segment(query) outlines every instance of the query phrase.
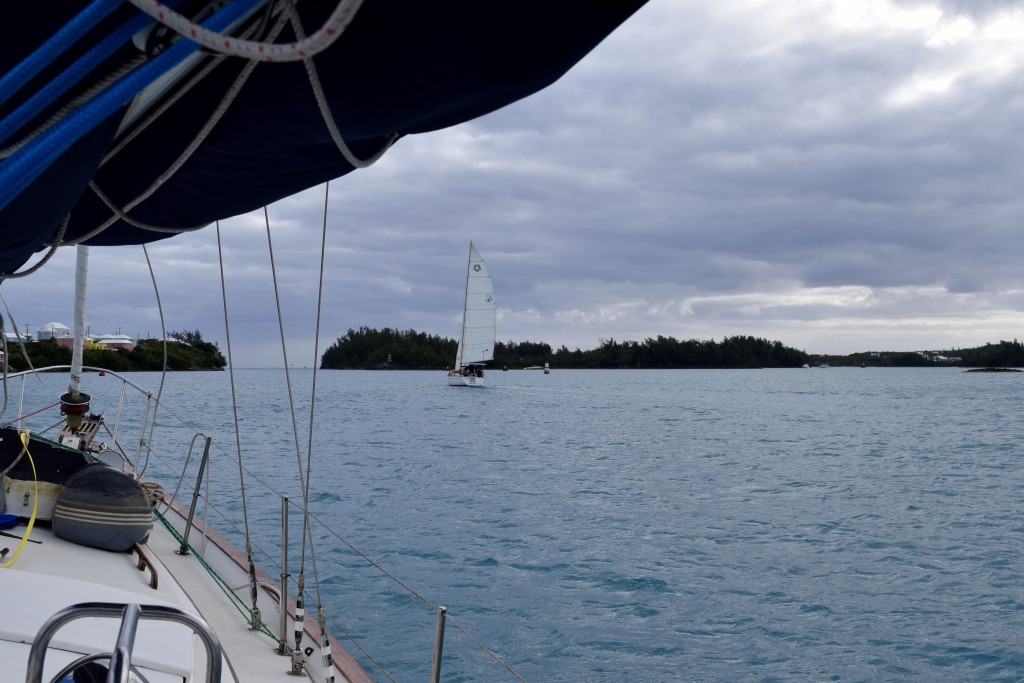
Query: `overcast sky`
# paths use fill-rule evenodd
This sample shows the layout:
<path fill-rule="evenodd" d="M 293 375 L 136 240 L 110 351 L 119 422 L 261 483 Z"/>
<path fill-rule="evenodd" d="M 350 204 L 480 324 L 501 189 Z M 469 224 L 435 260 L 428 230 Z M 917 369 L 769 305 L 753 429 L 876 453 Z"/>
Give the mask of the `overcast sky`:
<path fill-rule="evenodd" d="M 469 239 L 474 241 L 492 273 L 498 301 L 498 339 L 594 349 L 601 339 L 639 340 L 658 335 L 703 339 L 753 334 L 813 353 L 955 348 L 1024 337 L 1024 144 L 1024 12 L 1017 1 L 830 0 L 653 0 L 550 89 L 487 117 L 443 132 L 402 139 L 377 165 L 335 181 L 330 187 L 325 288 L 319 352 L 352 327 L 395 327 L 457 337 Z M 281 349 L 263 214 L 259 212 L 221 222 L 233 362 L 240 367 L 281 365 Z M 268 207 L 290 364 L 313 365 L 323 186 Z M 168 330 L 197 330 L 224 348 L 225 332 L 215 228 L 149 246 Z M 142 247 L 91 250 L 88 321 L 92 331 L 160 336 L 160 321 Z M 35 278 L 5 282 L 0 290 L 20 328 L 72 322 L 74 249 L 63 249 Z"/>

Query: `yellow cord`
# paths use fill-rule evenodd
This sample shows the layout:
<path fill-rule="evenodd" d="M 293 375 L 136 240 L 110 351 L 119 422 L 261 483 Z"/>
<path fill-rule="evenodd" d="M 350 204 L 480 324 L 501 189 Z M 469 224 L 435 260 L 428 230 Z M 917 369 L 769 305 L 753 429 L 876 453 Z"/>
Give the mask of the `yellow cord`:
<path fill-rule="evenodd" d="M 29 434 L 28 430 L 21 430 L 20 434 L 20 438 L 30 463 L 33 473 L 35 489 L 35 495 L 33 501 L 32 513 L 25 532 L 15 552 L 7 562 L 0 566 L 0 568 L 6 568 L 14 562 L 24 547 L 33 528 L 37 513 L 38 496 L 39 496 L 38 478 L 33 459 L 28 449 L 28 438 Z"/>

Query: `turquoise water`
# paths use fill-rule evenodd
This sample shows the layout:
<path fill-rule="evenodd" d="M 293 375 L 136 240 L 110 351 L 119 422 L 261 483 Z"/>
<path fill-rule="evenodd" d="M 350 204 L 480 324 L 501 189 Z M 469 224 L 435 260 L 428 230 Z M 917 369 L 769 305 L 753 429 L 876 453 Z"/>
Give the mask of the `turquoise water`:
<path fill-rule="evenodd" d="M 1022 422 L 1024 375 L 966 373 L 956 369 L 832 369 L 743 371 L 615 371 L 489 372 L 485 389 L 448 388 L 443 372 L 320 372 L 318 378 L 311 509 L 348 541 L 432 604 L 444 604 L 458 623 L 529 681 L 1018 681 L 1024 679 L 1024 607 Z M 328 612 L 388 673 L 383 675 L 361 654 L 358 659 L 378 680 L 423 681 L 429 676 L 435 612 L 319 529 L 316 560 L 322 600 Z M 281 371 L 236 370 L 244 461 L 249 474 L 249 524 L 268 554 L 257 559 L 273 575 L 280 503 L 256 487 L 255 477 L 298 499 L 297 457 Z M 183 373 L 168 376 L 163 399 L 216 440 L 213 503 L 242 527 L 237 479 L 227 373 Z M 442 672 L 444 681 L 516 680 L 449 623 Z M 300 459 L 305 462 L 310 369 L 292 374 L 299 409 Z M 112 377 L 84 380 L 112 415 L 118 401 Z M 169 415 L 161 416 L 154 434 L 157 443 L 183 438 Z M 149 471 L 174 486 L 155 461 Z"/>

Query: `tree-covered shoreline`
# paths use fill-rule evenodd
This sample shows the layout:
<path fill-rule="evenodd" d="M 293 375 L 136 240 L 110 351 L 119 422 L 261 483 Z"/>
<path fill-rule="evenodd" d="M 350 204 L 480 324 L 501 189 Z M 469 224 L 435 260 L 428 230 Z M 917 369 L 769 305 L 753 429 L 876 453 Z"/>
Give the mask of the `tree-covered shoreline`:
<path fill-rule="evenodd" d="M 659 335 L 642 341 L 602 339 L 596 348 L 570 350 L 564 345 L 555 350 L 546 342 L 496 341 L 493 360 L 488 365 L 493 368 L 518 369 L 541 366 L 546 362 L 559 369 L 700 369 L 789 368 L 818 365 L 872 367 L 1024 367 L 1024 344 L 1014 340 L 972 348 L 916 352 L 863 352 L 846 355 L 809 354 L 776 341 L 741 335 L 715 340 L 683 340 Z M 324 352 L 321 358 L 321 369 L 402 369 L 443 370 L 453 366 L 458 341 L 413 330 L 363 328 L 350 329 Z"/>
<path fill-rule="evenodd" d="M 113 350 L 85 347 L 83 351 L 83 365 L 89 367 L 100 367 L 116 372 L 147 371 L 159 371 L 163 369 L 164 359 L 164 343 L 157 339 L 139 339 L 131 351 L 123 349 Z M 199 330 L 182 332 L 171 332 L 167 347 L 167 371 L 223 370 L 226 366 L 226 360 L 216 345 L 203 340 Z M 25 345 L 33 367 L 66 366 L 71 364 L 72 348 L 60 345 L 52 339 L 29 342 Z M 29 366 L 18 344 L 8 343 L 8 368 L 13 372 L 28 370 Z"/>

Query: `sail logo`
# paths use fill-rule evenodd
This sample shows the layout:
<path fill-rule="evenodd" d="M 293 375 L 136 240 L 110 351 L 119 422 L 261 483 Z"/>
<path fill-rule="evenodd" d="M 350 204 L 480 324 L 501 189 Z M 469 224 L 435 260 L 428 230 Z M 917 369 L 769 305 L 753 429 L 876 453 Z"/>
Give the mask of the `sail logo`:
<path fill-rule="evenodd" d="M 475 272 L 479 272 L 481 269 L 481 268 L 480 264 L 476 264 L 472 267 Z"/>
<path fill-rule="evenodd" d="M 493 296 L 488 294 L 487 296 L 486 294 L 486 302 L 490 303 L 491 302 L 493 301 Z"/>

